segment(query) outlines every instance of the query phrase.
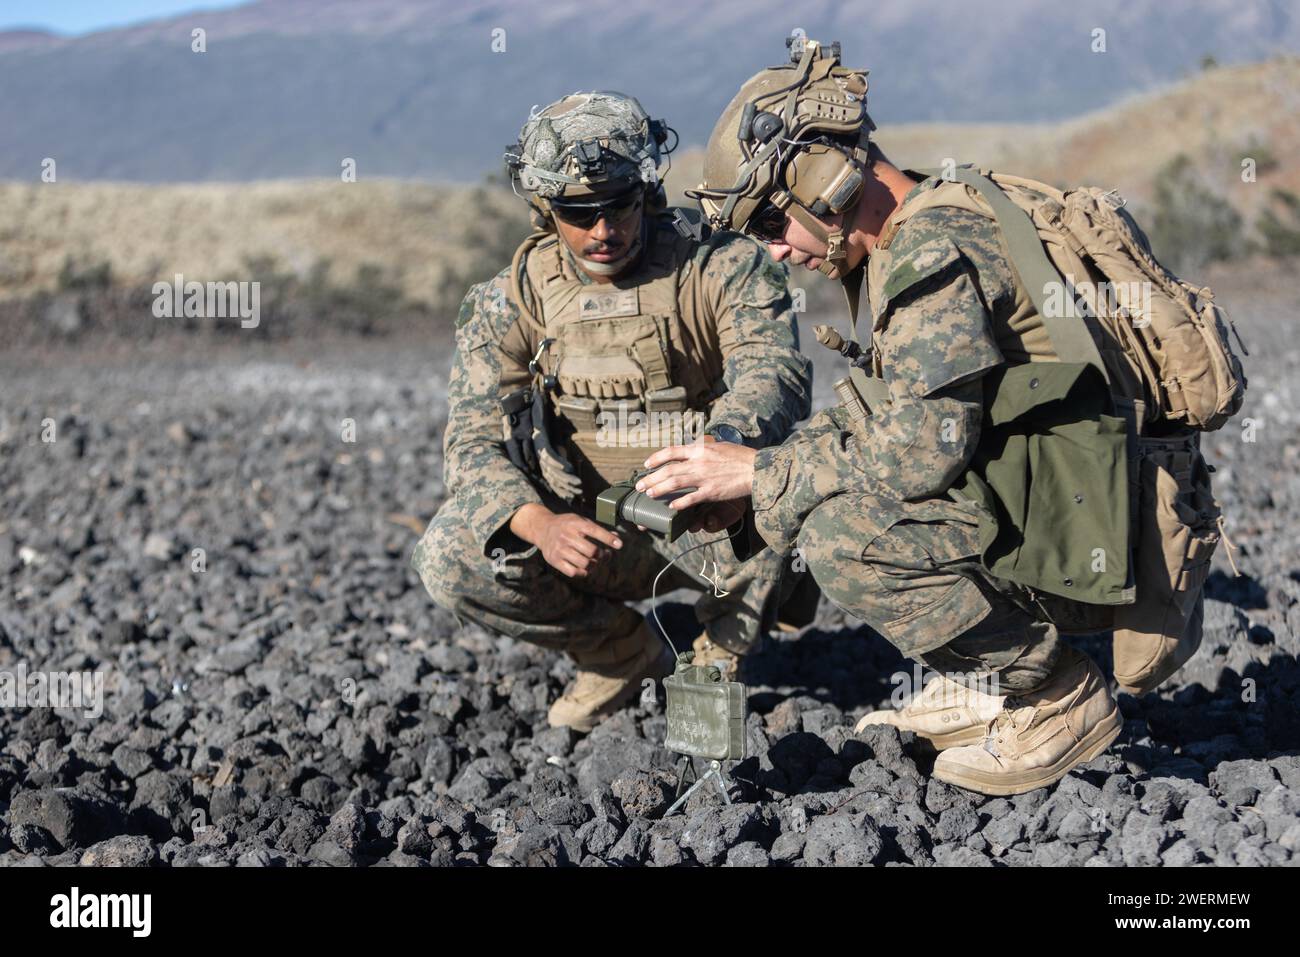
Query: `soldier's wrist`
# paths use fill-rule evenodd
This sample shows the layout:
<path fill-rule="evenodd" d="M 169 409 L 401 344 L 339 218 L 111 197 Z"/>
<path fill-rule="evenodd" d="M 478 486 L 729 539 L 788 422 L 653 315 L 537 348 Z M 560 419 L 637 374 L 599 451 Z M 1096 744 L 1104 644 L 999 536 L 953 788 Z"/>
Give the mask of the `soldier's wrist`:
<path fill-rule="evenodd" d="M 512 516 L 509 523 L 509 530 L 517 537 L 530 545 L 538 545 L 545 532 L 546 527 L 555 516 L 551 510 L 541 503 L 527 503 L 519 508 Z"/>

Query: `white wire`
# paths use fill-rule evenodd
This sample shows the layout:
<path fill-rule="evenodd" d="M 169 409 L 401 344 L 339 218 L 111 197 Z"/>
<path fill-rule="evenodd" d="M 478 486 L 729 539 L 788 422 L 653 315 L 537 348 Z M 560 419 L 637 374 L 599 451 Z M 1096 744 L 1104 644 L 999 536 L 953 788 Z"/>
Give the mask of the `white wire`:
<path fill-rule="evenodd" d="M 676 658 L 679 653 L 676 648 L 659 618 L 657 611 L 658 600 L 657 595 L 657 586 L 662 576 L 682 558 L 694 551 L 712 544 L 719 544 L 724 540 L 716 539 L 698 543 L 684 550 L 674 557 L 655 577 L 652 583 L 651 606 L 652 617 Z M 715 580 L 709 582 L 714 588 L 715 596 L 722 597 L 730 592 L 724 592 L 718 596 L 717 573 L 717 563 L 714 559 Z M 732 541 L 743 529 L 743 524 L 734 532 L 729 534 L 725 540 Z M 707 576 L 700 575 L 707 580 Z M 702 564 L 702 573 L 705 566 Z"/>

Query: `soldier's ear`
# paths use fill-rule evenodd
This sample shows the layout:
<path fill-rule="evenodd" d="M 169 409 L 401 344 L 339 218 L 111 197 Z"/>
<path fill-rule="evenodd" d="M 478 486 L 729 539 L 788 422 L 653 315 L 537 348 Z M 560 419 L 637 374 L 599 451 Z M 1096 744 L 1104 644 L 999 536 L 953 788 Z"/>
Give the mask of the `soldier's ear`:
<path fill-rule="evenodd" d="M 530 222 L 533 229 L 537 230 L 554 231 L 554 225 L 550 216 L 545 214 L 534 206 L 530 210 Z"/>

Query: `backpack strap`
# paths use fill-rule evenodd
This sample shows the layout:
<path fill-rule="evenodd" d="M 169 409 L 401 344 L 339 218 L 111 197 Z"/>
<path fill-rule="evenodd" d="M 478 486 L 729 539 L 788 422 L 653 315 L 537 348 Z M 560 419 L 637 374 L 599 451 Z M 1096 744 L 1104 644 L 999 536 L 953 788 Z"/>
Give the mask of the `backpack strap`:
<path fill-rule="evenodd" d="M 883 379 L 868 375 L 866 371 L 854 363 L 850 368 L 850 378 L 860 397 L 867 405 L 870 412 L 880 412 L 888 406 L 890 401 L 888 388 Z M 869 354 L 869 350 L 861 350 L 857 329 L 860 296 L 864 275 L 864 267 L 860 266 L 843 278 L 842 283 L 846 297 L 850 318 L 850 331 L 852 341 L 858 345 L 863 355 Z"/>
<path fill-rule="evenodd" d="M 1097 368 L 1109 387 L 1110 378 L 1091 333 L 1085 323 L 1069 317 L 1050 314 L 1045 305 L 1045 289 L 1048 284 L 1064 284 L 1062 277 L 1051 261 L 1039 237 L 1037 228 L 1028 214 L 1014 203 L 995 182 L 970 167 L 959 167 L 954 170 L 925 169 L 916 171 L 925 175 L 957 181 L 977 191 L 992 209 L 1009 251 L 1013 267 L 1039 315 L 1061 362 L 1084 362 Z"/>

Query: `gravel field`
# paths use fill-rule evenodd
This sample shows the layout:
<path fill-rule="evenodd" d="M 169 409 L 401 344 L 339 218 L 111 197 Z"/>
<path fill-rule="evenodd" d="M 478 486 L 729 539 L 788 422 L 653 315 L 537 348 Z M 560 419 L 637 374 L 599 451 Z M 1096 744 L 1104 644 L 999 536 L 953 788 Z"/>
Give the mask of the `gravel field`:
<path fill-rule="evenodd" d="M 546 707 L 573 674 L 567 658 L 460 625 L 430 602 L 407 560 L 421 528 L 441 501 L 441 436 L 449 345 L 446 338 L 242 344 L 237 336 L 158 339 L 137 350 L 125 339 L 6 353 L 0 363 L 0 672 L 94 672 L 103 676 L 102 715 L 94 708 L 0 707 L 0 864 L 341 865 L 926 864 L 1253 865 L 1300 861 L 1300 538 L 1295 518 L 1300 490 L 1296 371 L 1300 366 L 1300 282 L 1274 265 L 1212 282 L 1250 347 L 1250 394 L 1241 417 L 1204 441 L 1243 576 L 1234 578 L 1220 550 L 1209 586 L 1204 644 L 1194 660 L 1156 694 L 1119 698 L 1127 723 L 1114 748 L 1054 787 L 1009 799 L 988 799 L 929 780 L 926 752 L 892 728 L 853 735 L 856 718 L 888 700 L 903 662 L 881 638 L 827 606 L 803 635 L 774 637 L 751 668 L 747 759 L 729 768 L 737 802 L 726 808 L 708 791 L 666 820 L 674 775 L 659 701 L 631 705 L 586 737 L 545 726 Z M 664 623 L 686 637 L 685 605 L 668 604 Z M 819 407 L 829 399 L 832 364 L 819 358 Z M 1108 638 L 1080 641 L 1109 669 Z"/>

